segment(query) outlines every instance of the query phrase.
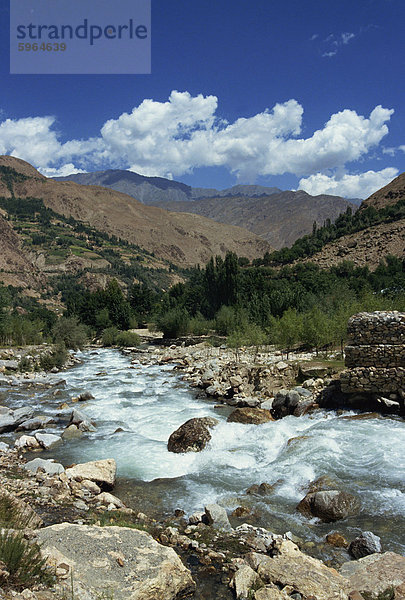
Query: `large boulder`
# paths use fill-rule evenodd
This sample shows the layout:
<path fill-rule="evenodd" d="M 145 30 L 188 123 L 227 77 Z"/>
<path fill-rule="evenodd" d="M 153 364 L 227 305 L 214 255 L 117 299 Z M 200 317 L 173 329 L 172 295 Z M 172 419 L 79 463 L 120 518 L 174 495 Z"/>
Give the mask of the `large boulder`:
<path fill-rule="evenodd" d="M 27 431 L 46 428 L 47 426 L 55 423 L 55 420 L 51 417 L 43 415 L 38 415 L 38 416 L 28 419 L 24 421 L 18 426 L 18 430 Z"/>
<path fill-rule="evenodd" d="M 248 600 L 251 595 L 253 588 L 258 586 L 263 585 L 258 575 L 249 565 L 243 563 L 237 566 L 237 569 L 230 583 L 230 587 L 234 589 L 237 600 Z"/>
<path fill-rule="evenodd" d="M 393 599 L 402 598 L 401 594 L 405 586 L 405 557 L 392 552 L 387 552 L 383 554 L 373 554 L 355 561 L 351 561 L 343 564 L 339 572 L 350 581 L 350 590 L 356 590 L 362 594 L 367 600 Z"/>
<path fill-rule="evenodd" d="M 112 597 L 116 600 L 173 600 L 194 590 L 195 585 L 190 573 L 172 548 L 163 546 L 157 542 L 146 532 L 124 527 L 101 527 L 63 523 L 44 528 L 37 533 L 38 542 L 42 544 L 41 551 L 54 566 L 63 565 L 64 569 L 68 568 L 68 573 L 72 573 L 72 578 L 67 577 L 65 590 L 70 596 L 72 580 L 74 588 L 73 593 L 75 597 L 96 600 L 102 597 Z"/>
<path fill-rule="evenodd" d="M 227 420 L 228 422 L 248 424 L 262 424 L 274 420 L 269 410 L 259 408 L 251 407 L 244 407 L 242 408 L 237 408 L 229 415 Z"/>
<path fill-rule="evenodd" d="M 263 555 L 256 555 L 258 565 L 257 571 L 261 579 L 266 583 L 276 583 L 280 587 L 290 586 L 304 598 L 314 597 L 318 600 L 336 600 L 347 597 L 348 590 L 348 581 L 333 569 L 329 568 L 317 559 L 303 554 L 294 543 L 289 540 L 276 539 L 271 550 L 273 558 Z M 253 552 L 252 560 L 256 557 Z"/>
<path fill-rule="evenodd" d="M 52 434 L 44 433 L 37 433 L 36 432 L 35 437 L 41 446 L 46 449 L 51 449 L 55 447 L 61 443 L 62 442 L 62 438 L 60 436 Z"/>
<path fill-rule="evenodd" d="M 218 423 L 217 419 L 210 417 L 202 417 L 198 418 L 194 418 L 187 421 L 171 434 L 168 441 L 168 451 L 176 453 L 197 452 L 203 450 L 211 438 L 210 430 Z"/>
<path fill-rule="evenodd" d="M 57 463 L 52 459 L 47 460 L 40 458 L 35 458 L 24 465 L 25 469 L 35 474 L 37 473 L 38 469 L 42 470 L 49 475 L 53 476 L 64 472 L 64 468 L 61 463 Z"/>
<path fill-rule="evenodd" d="M 357 498 L 351 494 L 343 491 L 335 490 L 326 490 L 307 494 L 296 507 L 300 512 L 309 518 L 316 517 L 325 522 L 331 522 L 343 519 L 358 512 L 360 506 Z"/>
<path fill-rule="evenodd" d="M 89 480 L 96 483 L 106 490 L 112 489 L 115 485 L 116 473 L 116 463 L 114 459 L 104 459 L 106 460 L 92 461 L 76 465 L 70 468 L 66 469 L 66 474 L 69 479 L 73 479 L 77 481 Z"/>

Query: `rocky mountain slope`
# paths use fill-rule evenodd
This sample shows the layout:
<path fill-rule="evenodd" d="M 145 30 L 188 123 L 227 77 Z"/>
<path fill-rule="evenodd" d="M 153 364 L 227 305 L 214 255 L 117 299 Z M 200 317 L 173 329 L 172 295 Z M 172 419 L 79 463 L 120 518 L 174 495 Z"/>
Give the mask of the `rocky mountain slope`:
<path fill-rule="evenodd" d="M 250 259 L 261 256 L 271 248 L 269 244 L 255 235 L 242 228 L 221 224 L 195 214 L 171 213 L 156 207 L 147 206 L 129 196 L 110 189 L 94 186 L 84 186 L 70 181 L 60 182 L 44 178 L 30 165 L 24 161 L 7 156 L 0 158 L 0 167 L 11 167 L 19 176 L 8 178 L 4 168 L 0 182 L 0 196 L 7 198 L 14 196 L 20 198 L 41 198 L 46 207 L 58 213 L 89 225 L 98 230 L 135 244 L 155 254 L 158 258 L 165 259 L 185 267 L 199 263 L 204 264 L 214 255 L 224 255 L 228 250 Z"/>
<path fill-rule="evenodd" d="M 405 257 L 405 217 L 401 219 L 401 215 L 405 214 L 404 207 L 398 218 L 392 222 L 387 221 L 365 228 L 360 231 L 339 238 L 323 247 L 321 251 L 307 259 L 303 262 L 313 262 L 325 268 L 338 264 L 345 260 L 351 261 L 358 266 L 367 266 L 372 270 L 376 268 L 382 259 L 388 255 L 396 256 L 402 259 Z M 379 210 L 393 206 L 405 201 L 405 173 L 402 173 L 389 184 L 373 194 L 362 203 L 359 210 L 359 214 L 371 207 Z"/>
<path fill-rule="evenodd" d="M 277 249 L 293 244 L 296 239 L 311 232 L 314 221 L 321 226 L 327 218 L 333 221 L 350 206 L 354 212 L 358 207 L 341 197 L 322 195 L 313 197 L 303 191 L 282 191 L 269 195 L 248 198 L 242 195 L 234 197 L 218 197 L 190 202 L 161 202 L 156 204 L 168 210 L 190 212 L 210 218 L 220 222 L 243 227 L 265 239 Z"/>
<path fill-rule="evenodd" d="M 371 206 L 377 209 L 396 204 L 401 199 L 405 198 L 405 173 L 402 173 L 386 186 L 377 191 L 368 198 L 362 202 L 361 209 L 364 209 Z"/>
<path fill-rule="evenodd" d="M 193 188 L 179 182 L 157 177 L 146 177 L 126 170 L 110 170 L 90 173 L 77 174 L 54 179 L 58 181 L 72 181 L 86 185 L 100 185 L 126 193 L 145 204 L 157 206 L 173 212 L 184 212 L 196 214 L 212 219 L 218 222 L 245 228 L 266 240 L 277 249 L 291 244 L 298 238 L 311 232 L 315 220 L 321 226 L 326 219 L 334 220 L 350 206 L 356 211 L 357 205 L 341 197 L 328 195 L 312 196 L 303 191 L 282 191 L 275 187 L 267 187 L 256 185 L 236 185 L 221 191 L 209 188 Z"/>
<path fill-rule="evenodd" d="M 43 282 L 43 277 L 36 267 L 34 259 L 30 252 L 25 251 L 22 247 L 21 240 L 12 227 L 4 217 L 4 212 L 0 210 L 0 280 L 6 285 L 11 285 L 15 287 L 36 287 Z"/>

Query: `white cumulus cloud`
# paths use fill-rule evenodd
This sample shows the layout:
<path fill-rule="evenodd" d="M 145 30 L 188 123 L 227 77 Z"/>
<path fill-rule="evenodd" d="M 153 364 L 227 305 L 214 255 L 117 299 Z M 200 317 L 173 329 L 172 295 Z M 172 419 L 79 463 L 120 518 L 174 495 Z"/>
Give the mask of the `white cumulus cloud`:
<path fill-rule="evenodd" d="M 336 176 L 328 176 L 324 174 L 318 173 L 306 178 L 302 178 L 299 183 L 299 188 L 312 195 L 328 194 L 346 197 L 347 198 L 366 198 L 379 189 L 391 182 L 398 174 L 398 169 L 389 167 L 379 171 L 369 171 L 356 175 L 345 174 L 340 177 Z"/>
<path fill-rule="evenodd" d="M 9 154 L 27 160 L 47 175 L 52 175 L 111 168 L 129 169 L 145 175 L 161 176 L 170 178 L 191 172 L 198 167 L 222 166 L 238 177 L 239 181 L 252 182 L 259 176 L 279 175 L 289 173 L 301 177 L 309 177 L 321 173 L 344 169 L 346 164 L 360 159 L 377 146 L 388 132 L 388 123 L 394 111 L 377 105 L 368 116 L 359 115 L 355 110 L 345 109 L 331 115 L 323 127 L 304 136 L 304 108 L 296 99 L 290 99 L 249 117 L 242 117 L 230 122 L 223 121 L 218 113 L 218 100 L 216 96 L 173 91 L 165 102 L 146 99 L 133 109 L 105 122 L 96 137 L 81 140 L 71 139 L 62 143 L 60 135 L 56 128 L 56 117 L 50 116 L 0 120 L 0 153 Z"/>

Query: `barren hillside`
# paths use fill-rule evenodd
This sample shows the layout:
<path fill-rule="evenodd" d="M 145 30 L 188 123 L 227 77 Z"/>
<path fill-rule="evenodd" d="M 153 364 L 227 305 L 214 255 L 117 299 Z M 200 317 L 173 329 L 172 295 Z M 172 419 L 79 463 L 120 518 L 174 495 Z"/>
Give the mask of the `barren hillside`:
<path fill-rule="evenodd" d="M 144 248 L 160 257 L 184 266 L 204 264 L 214 255 L 224 255 L 228 250 L 250 259 L 261 256 L 272 249 L 268 243 L 249 231 L 238 227 L 221 224 L 195 214 L 172 213 L 157 207 L 146 206 L 131 197 L 113 190 L 96 186 L 84 186 L 71 182 L 58 182 L 42 177 L 29 163 L 10 157 L 0 157 L 0 166 L 11 167 L 25 177 L 13 183 L 13 192 L 15 196 L 24 198 L 31 197 L 41 198 L 46 206 L 61 214 L 86 223 L 97 229 L 119 237 Z M 9 185 L 4 178 L 0 183 L 0 196 L 12 197 Z"/>

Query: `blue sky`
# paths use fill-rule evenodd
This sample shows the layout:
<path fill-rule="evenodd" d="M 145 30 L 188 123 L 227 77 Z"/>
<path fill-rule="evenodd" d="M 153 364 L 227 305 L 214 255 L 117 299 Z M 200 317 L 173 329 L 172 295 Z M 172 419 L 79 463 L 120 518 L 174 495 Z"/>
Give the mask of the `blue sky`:
<path fill-rule="evenodd" d="M 195 186 L 224 188 L 237 183 L 251 183 L 354 197 L 365 197 L 405 170 L 405 40 L 405 2 L 401 0 L 219 0 L 210 4 L 205 0 L 152 0 L 152 73 L 148 75 L 9 75 L 8 1 L 1 0 L 0 22 L 1 28 L 0 153 L 12 154 L 29 161 L 47 175 L 112 168 L 128 168 L 144 174 L 170 177 Z"/>

